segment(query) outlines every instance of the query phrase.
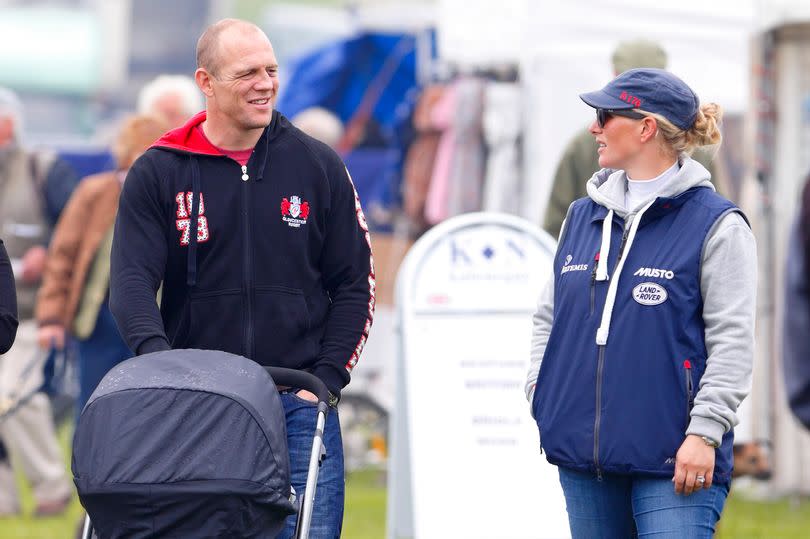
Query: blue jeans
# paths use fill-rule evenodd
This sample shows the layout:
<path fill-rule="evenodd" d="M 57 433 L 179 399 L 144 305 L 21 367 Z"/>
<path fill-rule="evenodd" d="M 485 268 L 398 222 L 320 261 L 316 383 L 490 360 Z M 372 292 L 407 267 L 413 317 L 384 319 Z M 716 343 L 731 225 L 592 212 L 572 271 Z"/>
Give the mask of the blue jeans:
<path fill-rule="evenodd" d="M 326 451 L 326 456 L 321 465 L 316 488 L 310 531 L 310 539 L 335 539 L 340 537 L 343 519 L 345 487 L 343 447 L 338 414 L 336 409 L 330 407 L 324 430 L 324 444 Z M 305 400 L 290 392 L 285 392 L 280 395 L 285 410 L 292 482 L 299 500 L 304 493 L 316 422 L 317 410 L 316 404 Z M 283 539 L 294 537 L 297 515 L 288 516 L 285 528 L 276 538 Z"/>
<path fill-rule="evenodd" d="M 621 539 L 630 538 L 681 539 L 712 539 L 728 493 L 728 486 L 714 484 L 708 489 L 703 489 L 686 496 L 675 493 L 673 483 L 668 479 L 624 475 L 604 474 L 600 481 L 595 474 L 575 471 L 559 467 L 560 480 L 565 496 L 570 528 L 573 539 Z"/>

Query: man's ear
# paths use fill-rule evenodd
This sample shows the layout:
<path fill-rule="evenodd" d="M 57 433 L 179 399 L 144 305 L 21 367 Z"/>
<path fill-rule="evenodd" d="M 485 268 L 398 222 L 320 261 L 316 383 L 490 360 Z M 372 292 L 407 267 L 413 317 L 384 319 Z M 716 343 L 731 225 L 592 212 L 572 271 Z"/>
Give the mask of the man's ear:
<path fill-rule="evenodd" d="M 656 136 L 657 130 L 658 130 L 657 121 L 653 118 L 648 116 L 640 121 L 641 125 L 640 137 L 641 142 L 646 142 Z"/>
<path fill-rule="evenodd" d="M 213 97 L 213 93 L 212 82 L 213 77 L 203 68 L 198 68 L 195 72 L 195 81 L 198 86 L 203 94 L 207 97 Z"/>

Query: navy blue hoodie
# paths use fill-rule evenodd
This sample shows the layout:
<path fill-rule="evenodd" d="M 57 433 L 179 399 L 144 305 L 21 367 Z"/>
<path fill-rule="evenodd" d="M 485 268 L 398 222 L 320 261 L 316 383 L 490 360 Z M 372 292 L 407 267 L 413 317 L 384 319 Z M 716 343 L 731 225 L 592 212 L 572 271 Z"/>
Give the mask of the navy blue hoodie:
<path fill-rule="evenodd" d="M 212 145 L 197 127 L 207 118 L 203 111 L 182 127 L 169 132 L 133 164 L 123 188 L 115 228 L 111 260 L 110 306 L 127 345 L 138 354 L 171 348 L 195 348 L 220 350 L 246 356 L 261 364 L 308 370 L 323 380 L 335 395 L 346 385 L 366 341 L 373 317 L 375 281 L 368 229 L 349 174 L 338 156 L 327 146 L 302 133 L 277 111 L 256 145 L 245 168 Z M 154 297 L 163 281 L 160 311 Z"/>

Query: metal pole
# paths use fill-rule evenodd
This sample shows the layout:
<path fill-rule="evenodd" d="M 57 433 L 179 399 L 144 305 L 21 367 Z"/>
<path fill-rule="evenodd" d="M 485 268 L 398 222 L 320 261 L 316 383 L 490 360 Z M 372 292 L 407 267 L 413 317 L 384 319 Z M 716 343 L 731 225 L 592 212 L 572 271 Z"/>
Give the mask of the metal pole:
<path fill-rule="evenodd" d="M 89 515 L 86 515 L 85 517 L 82 534 L 82 539 L 92 539 L 92 528 L 91 521 Z"/>
<path fill-rule="evenodd" d="M 318 402 L 318 413 L 315 434 L 312 447 L 305 490 L 301 505 L 301 509 L 298 526 L 297 535 L 297 539 L 308 539 L 319 471 L 319 467 L 324 454 L 323 441 L 323 434 L 328 406 L 326 402 Z"/>

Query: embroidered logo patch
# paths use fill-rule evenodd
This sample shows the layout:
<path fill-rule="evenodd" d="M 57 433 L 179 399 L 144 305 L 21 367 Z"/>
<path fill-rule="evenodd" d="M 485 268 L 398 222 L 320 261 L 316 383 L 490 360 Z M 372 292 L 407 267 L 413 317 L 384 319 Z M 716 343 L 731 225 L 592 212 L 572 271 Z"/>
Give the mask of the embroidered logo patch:
<path fill-rule="evenodd" d="M 657 268 L 644 267 L 640 267 L 634 274 L 634 276 L 650 277 L 657 278 L 665 278 L 671 281 L 675 276 L 674 272 L 670 270 Z"/>
<path fill-rule="evenodd" d="M 560 275 L 573 271 L 588 271 L 588 264 L 571 264 L 572 260 L 572 255 L 570 254 L 566 256 Z"/>
<path fill-rule="evenodd" d="M 633 288 L 632 294 L 635 301 L 640 304 L 650 306 L 659 305 L 668 299 L 668 292 L 659 284 L 650 282 L 646 282 L 640 284 Z"/>
<path fill-rule="evenodd" d="M 175 198 L 177 204 L 176 217 L 176 229 L 181 232 L 180 241 L 181 246 L 189 246 L 191 227 L 191 220 L 190 215 L 192 211 L 193 192 L 178 192 Z M 197 242 L 200 243 L 208 241 L 210 237 L 209 227 L 205 211 L 204 197 L 201 191 L 198 213 L 197 226 Z"/>
<path fill-rule="evenodd" d="M 281 204 L 281 210 L 282 220 L 292 227 L 298 228 L 302 225 L 306 224 L 310 210 L 310 206 L 308 202 L 304 201 L 298 196 L 292 196 L 289 198 L 283 198 Z"/>

